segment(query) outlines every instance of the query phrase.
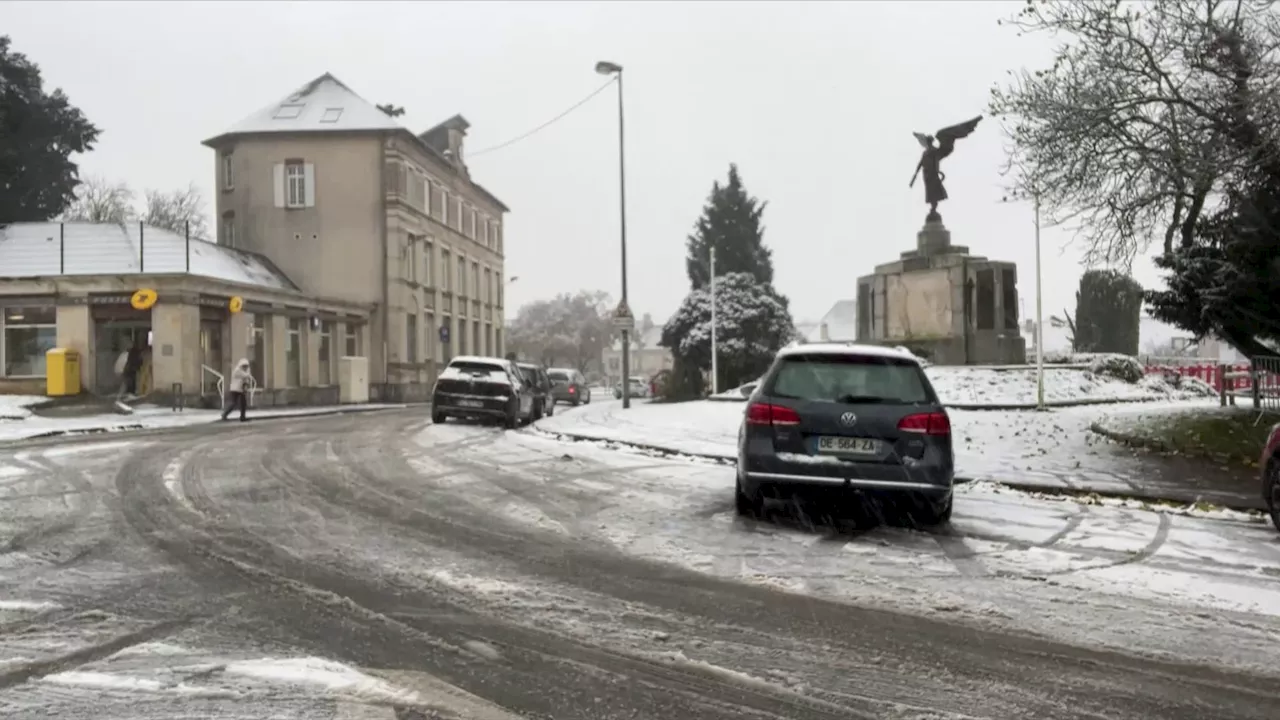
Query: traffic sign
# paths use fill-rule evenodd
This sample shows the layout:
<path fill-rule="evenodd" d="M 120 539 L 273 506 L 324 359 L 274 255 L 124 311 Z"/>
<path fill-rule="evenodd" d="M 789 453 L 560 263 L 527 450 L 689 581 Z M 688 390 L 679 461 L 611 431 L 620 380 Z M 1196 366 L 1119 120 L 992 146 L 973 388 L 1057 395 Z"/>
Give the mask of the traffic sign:
<path fill-rule="evenodd" d="M 629 331 L 633 329 L 635 324 L 634 318 L 630 316 L 621 316 L 615 315 L 613 318 L 613 325 L 616 329 Z"/>

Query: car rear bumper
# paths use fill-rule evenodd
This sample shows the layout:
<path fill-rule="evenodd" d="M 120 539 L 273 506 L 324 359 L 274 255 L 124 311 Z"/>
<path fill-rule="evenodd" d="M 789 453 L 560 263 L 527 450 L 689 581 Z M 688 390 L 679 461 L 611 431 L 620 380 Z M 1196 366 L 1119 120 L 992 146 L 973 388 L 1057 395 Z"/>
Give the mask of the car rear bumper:
<path fill-rule="evenodd" d="M 908 492 L 943 498 L 952 492 L 954 481 L 954 469 L 938 464 L 919 463 L 913 466 L 891 464 L 827 460 L 809 456 L 800 456 L 794 461 L 775 454 L 763 455 L 743 455 L 739 460 L 744 491 L 754 497 L 762 488 L 785 494 L 811 489 L 839 489 L 884 492 Z"/>
<path fill-rule="evenodd" d="M 433 398 L 433 412 L 462 417 L 504 417 L 509 413 L 510 403 L 509 398 L 462 395 L 456 395 L 444 393 L 437 393 Z M 479 406 L 464 404 L 465 403 L 479 403 Z"/>

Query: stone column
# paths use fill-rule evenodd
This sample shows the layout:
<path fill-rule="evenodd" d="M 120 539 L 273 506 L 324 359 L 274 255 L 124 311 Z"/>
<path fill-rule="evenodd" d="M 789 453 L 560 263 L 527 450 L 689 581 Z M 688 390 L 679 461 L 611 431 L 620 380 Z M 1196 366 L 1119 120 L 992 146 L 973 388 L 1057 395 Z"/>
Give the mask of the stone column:
<path fill-rule="evenodd" d="M 200 391 L 200 376 L 201 354 L 199 324 L 199 306 L 168 302 L 155 304 L 151 312 L 151 319 L 153 336 L 152 351 L 152 386 L 155 393 L 170 394 L 174 383 L 181 383 L 183 395 L 198 395 Z"/>

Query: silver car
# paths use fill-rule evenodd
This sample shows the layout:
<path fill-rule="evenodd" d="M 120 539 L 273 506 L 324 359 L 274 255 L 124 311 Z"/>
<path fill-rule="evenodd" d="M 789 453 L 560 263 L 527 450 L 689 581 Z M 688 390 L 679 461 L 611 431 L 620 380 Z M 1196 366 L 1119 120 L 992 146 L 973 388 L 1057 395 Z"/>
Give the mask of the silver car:
<path fill-rule="evenodd" d="M 552 383 L 551 396 L 554 404 L 562 402 L 574 406 L 581 404 L 589 404 L 591 400 L 591 392 L 586 379 L 579 370 L 568 368 L 551 368 L 546 372 Z"/>

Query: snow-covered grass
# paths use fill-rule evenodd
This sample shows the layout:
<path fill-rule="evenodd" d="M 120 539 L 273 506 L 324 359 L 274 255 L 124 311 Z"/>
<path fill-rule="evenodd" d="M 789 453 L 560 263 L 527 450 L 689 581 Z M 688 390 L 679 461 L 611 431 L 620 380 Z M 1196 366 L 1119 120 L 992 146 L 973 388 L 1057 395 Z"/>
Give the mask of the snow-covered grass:
<path fill-rule="evenodd" d="M 1162 408 L 1170 411 L 1212 407 L 1212 401 L 1201 399 L 1153 405 L 1083 406 L 1057 409 L 1046 412 L 950 410 L 958 476 L 966 479 L 1004 481 L 1049 489 L 1086 488 L 1102 492 L 1130 492 L 1143 477 L 1145 469 L 1139 457 L 1119 456 L 1107 442 L 1089 431 L 1089 425 L 1099 419 Z M 745 406 L 740 402 L 696 401 L 683 403 L 637 403 L 625 412 L 617 402 L 605 402 L 563 412 L 537 422 L 537 430 L 581 438 L 644 446 L 657 450 L 729 460 L 735 459 L 737 435 Z"/>
<path fill-rule="evenodd" d="M 1203 382 L 1183 382 L 1180 387 L 1175 387 L 1159 375 L 1144 377 L 1132 383 L 1082 367 L 1046 367 L 1044 375 L 1045 398 L 1046 404 L 1059 405 L 1136 401 L 1177 400 L 1211 396 L 1215 392 Z M 983 407 L 1033 407 L 1037 402 L 1037 369 L 1032 366 L 987 367 L 965 366 L 929 366 L 925 371 L 943 403 L 950 406 L 975 409 Z M 715 395 L 718 400 L 744 399 L 755 386 L 754 382 Z"/>

